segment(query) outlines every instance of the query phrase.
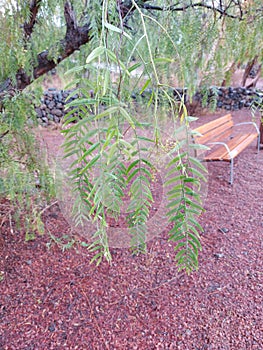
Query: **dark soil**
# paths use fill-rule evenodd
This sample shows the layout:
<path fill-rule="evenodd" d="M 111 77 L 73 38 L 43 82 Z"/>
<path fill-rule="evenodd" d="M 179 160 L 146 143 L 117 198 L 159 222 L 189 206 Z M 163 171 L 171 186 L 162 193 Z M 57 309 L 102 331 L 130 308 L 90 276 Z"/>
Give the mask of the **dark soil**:
<path fill-rule="evenodd" d="M 178 272 L 173 260 L 174 253 L 172 244 L 166 242 L 167 229 L 158 237 L 148 243 L 148 254 L 133 257 L 127 249 L 111 249 L 113 260 L 111 265 L 104 261 L 97 267 L 89 263 L 91 257 L 80 243 L 82 238 L 73 233 L 56 203 L 45 210 L 42 215 L 46 233 L 29 242 L 24 241 L 24 232 L 16 229 L 12 220 L 7 201 L 2 201 L 0 208 L 1 247 L 0 260 L 0 349 L 29 350 L 73 349 L 148 350 L 152 349 L 215 350 L 263 350 L 263 304 L 262 300 L 263 280 L 263 262 L 262 258 L 263 240 L 263 208 L 262 193 L 263 163 L 262 150 L 258 156 L 254 143 L 239 155 L 235 162 L 235 177 L 233 186 L 229 186 L 229 164 L 217 162 L 208 164 L 209 174 L 208 191 L 204 206 L 206 211 L 200 219 L 203 228 L 202 239 L 203 250 L 200 254 L 200 270 L 189 276 L 182 272 Z M 61 141 L 59 131 L 44 131 L 46 146 L 54 148 Z M 250 119 L 250 112 L 244 111 L 232 113 L 237 122 Z M 201 124 L 211 119 L 211 115 L 206 113 L 196 124 Z M 221 111 L 212 115 L 221 116 L 226 112 Z"/>

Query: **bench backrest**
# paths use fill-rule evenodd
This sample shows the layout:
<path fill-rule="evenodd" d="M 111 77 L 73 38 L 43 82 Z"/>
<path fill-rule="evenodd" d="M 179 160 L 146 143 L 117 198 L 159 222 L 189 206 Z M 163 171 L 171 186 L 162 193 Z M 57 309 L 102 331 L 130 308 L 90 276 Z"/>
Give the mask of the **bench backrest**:
<path fill-rule="evenodd" d="M 197 128 L 193 130 L 197 135 L 193 136 L 196 143 L 203 144 L 207 144 L 210 142 L 214 142 L 221 141 L 230 136 L 232 132 L 233 122 L 231 114 L 228 114 L 220 118 L 216 119 Z"/>

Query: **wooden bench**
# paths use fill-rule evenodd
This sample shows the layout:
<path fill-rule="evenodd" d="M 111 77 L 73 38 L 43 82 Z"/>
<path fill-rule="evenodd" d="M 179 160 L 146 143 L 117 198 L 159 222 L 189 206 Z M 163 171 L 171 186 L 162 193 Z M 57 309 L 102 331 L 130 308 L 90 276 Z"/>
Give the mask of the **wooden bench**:
<path fill-rule="evenodd" d="M 258 126 L 253 122 L 247 122 L 234 124 L 231 114 L 228 114 L 220 118 L 216 119 L 193 130 L 193 134 L 194 142 L 199 144 L 209 146 L 209 151 L 204 154 L 203 161 L 223 161 L 230 162 L 230 184 L 233 185 L 233 170 L 234 158 L 256 139 L 257 139 L 257 149 L 259 153 L 260 137 L 260 132 Z M 255 130 L 249 132 L 244 130 L 244 128 L 236 128 L 237 126 L 248 125 L 254 125 Z"/>

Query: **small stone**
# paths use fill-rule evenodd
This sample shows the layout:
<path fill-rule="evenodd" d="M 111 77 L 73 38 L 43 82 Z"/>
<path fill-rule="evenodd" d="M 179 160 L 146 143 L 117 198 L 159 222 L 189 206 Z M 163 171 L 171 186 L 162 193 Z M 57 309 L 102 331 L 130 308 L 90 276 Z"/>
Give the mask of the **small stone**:
<path fill-rule="evenodd" d="M 44 123 L 48 123 L 48 118 L 46 117 L 42 117 L 42 120 Z"/>
<path fill-rule="evenodd" d="M 223 233 L 228 233 L 229 231 L 229 229 L 225 228 L 224 226 L 223 228 L 219 228 L 218 230 Z"/>
<path fill-rule="evenodd" d="M 215 258 L 220 259 L 224 257 L 224 254 L 222 253 L 215 253 L 213 254 Z"/>
<path fill-rule="evenodd" d="M 55 323 L 52 322 L 48 328 L 50 332 L 54 332 L 55 330 Z"/>

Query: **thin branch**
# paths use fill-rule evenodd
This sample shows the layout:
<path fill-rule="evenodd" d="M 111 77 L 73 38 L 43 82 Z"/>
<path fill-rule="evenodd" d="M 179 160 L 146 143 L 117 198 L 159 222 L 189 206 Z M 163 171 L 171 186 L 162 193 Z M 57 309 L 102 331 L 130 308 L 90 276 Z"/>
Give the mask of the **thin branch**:
<path fill-rule="evenodd" d="M 42 216 L 45 211 L 49 209 L 53 206 L 59 203 L 58 202 L 57 200 L 55 201 L 49 205 L 47 206 L 39 212 L 37 217 L 33 220 L 32 224 L 35 224 L 38 218 Z"/>
<path fill-rule="evenodd" d="M 0 136 L 0 142 L 1 140 L 1 139 L 9 133 L 9 130 L 6 131 L 2 134 Z"/>
<path fill-rule="evenodd" d="M 167 11 L 177 12 L 181 11 L 185 11 L 186 9 L 199 7 L 208 9 L 218 13 L 222 16 L 223 16 L 235 19 L 240 19 L 244 18 L 239 15 L 233 15 L 227 12 L 228 8 L 224 9 L 215 6 L 204 4 L 206 3 L 200 2 L 198 3 L 192 3 L 187 5 L 179 6 L 181 7 L 177 6 L 180 5 L 178 3 L 173 5 L 161 7 L 162 6 L 158 6 L 147 4 L 145 4 L 141 7 L 148 10 Z"/>

